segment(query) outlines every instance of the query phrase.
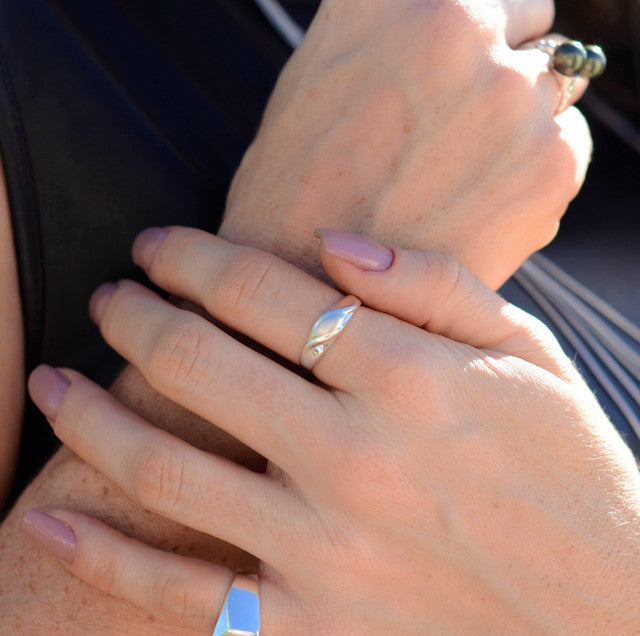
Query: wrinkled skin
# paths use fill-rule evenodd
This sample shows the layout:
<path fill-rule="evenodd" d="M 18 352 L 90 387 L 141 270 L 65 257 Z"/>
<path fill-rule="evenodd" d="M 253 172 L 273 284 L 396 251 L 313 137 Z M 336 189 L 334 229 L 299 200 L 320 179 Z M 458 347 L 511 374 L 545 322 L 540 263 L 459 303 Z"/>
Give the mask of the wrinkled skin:
<path fill-rule="evenodd" d="M 635 633 L 640 627 L 636 590 L 640 584 L 640 476 L 632 456 L 553 337 L 541 323 L 507 303 L 451 259 L 432 252 L 395 251 L 392 266 L 381 272 L 365 272 L 323 253 L 323 262 L 344 290 L 361 296 L 367 305 L 401 313 L 407 322 L 361 307 L 313 369 L 320 386 L 254 352 L 195 314 L 176 309 L 136 283 L 124 282 L 96 303 L 94 315 L 107 341 L 136 366 L 160 393 L 217 424 L 273 461 L 266 475 L 258 475 L 203 453 L 141 421 L 80 374 L 64 371 L 70 383 L 57 407 L 48 402 L 49 389 L 37 390 L 43 371 L 34 371 L 29 389 L 62 440 L 149 509 L 240 546 L 261 558 L 262 633 L 266 635 L 525 633 Z M 163 240 L 146 269 L 154 283 L 204 306 L 217 319 L 295 363 L 314 318 L 331 305 L 337 291 L 264 252 L 235 246 L 198 231 L 175 228 Z M 183 601 L 175 622 L 209 633 L 232 575 L 138 547 L 121 556 L 122 537 L 95 541 L 105 530 L 58 511 L 58 516 L 79 529 L 79 542 L 93 544 L 68 566 L 72 572 L 101 587 L 94 563 L 111 563 L 112 593 L 147 601 L 147 607 L 166 617 L 168 603 L 149 604 L 145 589 L 170 590 Z"/>
<path fill-rule="evenodd" d="M 398 3 L 324 2 L 308 38 L 282 74 L 259 134 L 237 174 L 221 233 L 237 241 L 262 246 L 319 274 L 311 230 L 318 225 L 361 230 L 404 246 L 435 247 L 459 258 L 494 287 L 529 253 L 551 238 L 566 204 L 580 183 L 590 152 L 588 132 L 574 108 L 554 118 L 558 88 L 546 69 L 546 58 L 537 52 L 514 53 L 505 44 L 515 47 L 548 30 L 552 16 L 551 3 L 545 1 L 504 3 L 402 3 L 407 12 L 397 11 Z M 246 555 L 145 510 L 64 448 L 29 488 L 0 530 L 0 628 L 26 633 L 62 625 L 66 632 L 176 633 L 174 626 L 150 620 L 149 614 L 86 586 L 38 551 L 19 531 L 21 517 L 30 506 L 73 506 L 102 518 L 124 531 L 166 549 L 193 554 L 246 569 L 251 562 Z M 151 421 L 193 443 L 259 469 L 263 461 L 227 435 L 157 395 L 134 369 L 128 368 L 113 389 L 120 398 Z M 374 59 L 361 54 L 367 50 L 376 52 Z M 451 40 L 461 43 L 452 52 Z"/>
<path fill-rule="evenodd" d="M 590 133 L 575 107 L 554 116 L 558 101 L 558 81 L 547 69 L 547 56 L 536 50 L 512 50 L 549 29 L 553 9 L 549 3 L 421 2 L 338 2 L 324 2 L 305 41 L 285 69 L 274 92 L 259 133 L 236 175 L 220 235 L 274 251 L 319 273 L 311 254 L 302 250 L 320 219 L 326 227 L 340 227 L 409 248 L 426 247 L 450 254 L 494 288 L 500 285 L 530 253 L 542 247 L 555 235 L 560 218 L 581 185 L 590 156 Z M 261 220 L 258 230 L 249 211 L 259 211 Z"/>

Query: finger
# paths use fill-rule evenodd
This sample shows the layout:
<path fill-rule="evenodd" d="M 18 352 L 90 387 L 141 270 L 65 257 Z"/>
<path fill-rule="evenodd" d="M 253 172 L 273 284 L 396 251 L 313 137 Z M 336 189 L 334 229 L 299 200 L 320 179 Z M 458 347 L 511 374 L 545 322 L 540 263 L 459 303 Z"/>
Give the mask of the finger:
<path fill-rule="evenodd" d="M 564 203 L 557 211 L 563 213 L 567 205 L 577 194 L 583 184 L 586 171 L 592 155 L 592 143 L 589 128 L 584 118 L 579 111 L 571 106 L 578 101 L 590 83 L 584 78 L 569 78 L 549 69 L 549 55 L 537 49 L 530 48 L 512 53 L 512 61 L 523 75 L 536 82 L 537 102 L 533 103 L 530 117 L 536 117 L 543 137 L 551 146 L 542 150 L 548 158 L 544 169 L 549 172 L 544 182 L 549 183 L 558 201 Z M 550 37 L 565 41 L 566 37 L 553 33 Z M 568 86 L 575 81 L 573 89 L 567 93 Z"/>
<path fill-rule="evenodd" d="M 344 297 L 339 292 L 279 258 L 260 250 L 234 245 L 207 233 L 187 228 L 172 228 L 168 231 L 154 229 L 143 232 L 134 244 L 134 260 L 145 268 L 153 282 L 165 289 L 203 306 L 217 319 L 234 329 L 240 331 L 296 364 L 316 320 Z M 377 335 L 388 332 L 388 318 L 361 308 L 356 313 L 348 326 L 312 371 L 323 383 L 346 392 L 353 392 L 367 386 L 369 378 L 361 371 L 378 367 L 386 355 L 381 344 L 388 342 Z M 110 301 L 100 322 L 103 333 L 108 342 L 128 358 L 128 348 L 139 338 L 142 346 L 152 346 L 155 335 L 151 339 L 140 331 L 150 331 L 141 325 L 153 325 L 153 316 L 135 312 L 129 307 L 127 318 L 114 302 Z M 305 402 L 309 413 L 316 411 L 313 403 Z M 393 329 L 399 334 L 404 328 L 398 324 Z M 372 339 L 376 340 L 377 346 L 371 347 Z M 136 366 L 142 361 L 136 356 Z M 241 386 L 248 387 L 245 379 Z"/>
<path fill-rule="evenodd" d="M 291 474 L 296 475 L 301 464 L 300 449 L 315 444 L 325 425 L 317 413 L 332 418 L 339 405 L 331 394 L 239 342 L 200 316 L 175 307 L 140 285 L 129 281 L 117 286 L 110 286 L 97 292 L 99 299 L 93 299 L 94 312 L 106 341 L 142 373 L 151 386 L 168 398 L 220 427 Z M 247 311 L 256 311 L 251 314 L 258 327 L 256 331 L 261 335 L 262 316 L 266 316 L 271 302 L 265 307 L 258 302 L 253 306 L 243 299 Z M 257 339 L 257 335 L 249 331 L 248 336 Z"/>
<path fill-rule="evenodd" d="M 266 252 L 252 248 L 235 245 L 208 233 L 193 229 L 176 227 L 165 230 L 153 228 L 140 234 L 133 245 L 133 260 L 144 268 L 150 279 L 163 289 L 204 307 L 214 318 L 247 335 L 292 362 L 297 363 L 311 326 L 317 317 L 340 300 L 343 296 L 334 289 L 301 270 Z"/>
<path fill-rule="evenodd" d="M 550 54 L 537 48 L 538 37 L 523 44 L 517 52 L 518 63 L 523 71 L 531 75 L 545 73 L 539 79 L 540 87 L 545 95 L 545 101 L 551 104 L 554 114 L 560 113 L 579 101 L 589 85 L 589 80 L 583 76 L 569 77 L 565 76 L 553 69 L 553 60 Z M 560 44 L 569 40 L 567 36 L 558 33 L 550 33 L 545 36 L 545 40 L 554 40 Z"/>
<path fill-rule="evenodd" d="M 553 0 L 505 0 L 504 5 L 506 18 L 505 37 L 508 45 L 512 48 L 516 49 L 524 42 L 540 37 L 549 31 L 553 23 L 555 15 L 555 9 Z"/>
<path fill-rule="evenodd" d="M 234 576 L 233 570 L 195 559 L 164 552 L 150 547 L 126 536 L 105 524 L 78 512 L 63 510 L 51 510 L 47 514 L 32 509 L 25 516 L 22 529 L 40 546 L 58 558 L 67 570 L 90 585 L 106 593 L 131 603 L 148 612 L 159 621 L 185 629 L 211 634 L 221 611 Z"/>
<path fill-rule="evenodd" d="M 452 258 L 436 252 L 395 249 L 392 252 L 368 239 L 334 230 L 322 229 L 318 233 L 321 239 L 320 257 L 325 270 L 341 289 L 359 296 L 368 306 L 461 343 L 519 357 L 557 374 L 564 376 L 569 365 L 556 342 L 544 325 L 516 307 L 508 303 Z"/>
<path fill-rule="evenodd" d="M 580 111 L 574 106 L 555 116 L 555 124 L 558 128 L 558 136 L 559 152 L 564 155 L 562 162 L 567 172 L 566 182 L 569 187 L 568 200 L 573 199 L 578 193 L 584 181 L 588 167 L 592 157 L 593 143 L 588 123 Z"/>
<path fill-rule="evenodd" d="M 115 397 L 77 373 L 68 370 L 64 374 L 44 365 L 34 370 L 29 379 L 29 391 L 35 403 L 49 419 L 57 436 L 78 455 L 109 478 L 144 507 L 189 527 L 220 538 L 268 562 L 274 557 L 278 561 L 287 552 L 279 530 L 286 527 L 295 506 L 294 494 L 284 490 L 272 480 L 224 459 L 197 449 L 148 423 L 122 405 Z M 260 532 L 256 531 L 256 519 L 261 519 Z M 280 523 L 268 523 L 276 517 Z"/>

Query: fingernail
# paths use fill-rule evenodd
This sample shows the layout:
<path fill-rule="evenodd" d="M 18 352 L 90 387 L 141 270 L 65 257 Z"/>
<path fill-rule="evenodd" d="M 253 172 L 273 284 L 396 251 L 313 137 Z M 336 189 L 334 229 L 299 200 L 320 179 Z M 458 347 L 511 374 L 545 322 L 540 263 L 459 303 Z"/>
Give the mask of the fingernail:
<path fill-rule="evenodd" d="M 40 365 L 31 374 L 28 381 L 29 392 L 33 401 L 36 405 L 48 419 L 55 421 L 64 395 L 66 391 L 69 387 L 70 383 L 59 371 L 48 365 Z"/>
<path fill-rule="evenodd" d="M 104 283 L 95 290 L 89 302 L 89 314 L 94 323 L 99 324 L 101 318 L 108 301 L 117 289 L 117 285 L 113 283 Z"/>
<path fill-rule="evenodd" d="M 315 231 L 315 236 L 321 239 L 324 248 L 329 254 L 345 260 L 364 270 L 373 271 L 383 271 L 389 268 L 393 261 L 393 252 L 370 239 L 354 234 L 331 229 L 322 228 Z"/>
<path fill-rule="evenodd" d="M 144 269 L 149 269 L 155 253 L 162 242 L 169 233 L 165 228 L 152 227 L 144 230 L 136 237 L 132 249 L 133 262 Z"/>
<path fill-rule="evenodd" d="M 72 563 L 74 559 L 76 550 L 76 536 L 72 529 L 66 524 L 51 516 L 31 508 L 24 516 L 22 524 L 23 531 L 29 536 L 41 547 L 66 563 Z"/>

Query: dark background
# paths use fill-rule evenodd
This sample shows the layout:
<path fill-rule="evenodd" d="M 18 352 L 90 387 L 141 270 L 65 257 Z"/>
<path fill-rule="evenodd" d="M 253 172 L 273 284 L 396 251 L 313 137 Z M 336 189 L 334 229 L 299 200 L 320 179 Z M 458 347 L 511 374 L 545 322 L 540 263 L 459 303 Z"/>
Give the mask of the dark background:
<path fill-rule="evenodd" d="M 608 68 L 604 75 L 593 83 L 580 106 L 590 124 L 594 141 L 594 154 L 585 185 L 565 215 L 558 238 L 544 252 L 622 310 L 640 325 L 640 305 L 638 298 L 640 283 L 640 0 L 558 0 L 556 30 L 587 43 L 596 43 L 602 46 L 608 56 Z"/>

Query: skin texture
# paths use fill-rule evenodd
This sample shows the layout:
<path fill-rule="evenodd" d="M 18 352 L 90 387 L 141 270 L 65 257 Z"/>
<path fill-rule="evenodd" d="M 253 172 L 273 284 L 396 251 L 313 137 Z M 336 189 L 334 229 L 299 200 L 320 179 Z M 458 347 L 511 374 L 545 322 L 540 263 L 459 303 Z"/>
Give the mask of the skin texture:
<path fill-rule="evenodd" d="M 151 509 L 243 546 L 263 559 L 260 579 L 263 634 L 430 634 L 501 631 L 508 633 L 626 633 L 640 628 L 640 614 L 635 593 L 640 583 L 640 477 L 634 459 L 546 327 L 497 296 L 452 260 L 432 252 L 395 251 L 391 269 L 369 277 L 322 256 L 337 279 L 366 302 L 312 370 L 322 385 L 311 382 L 252 351 L 193 313 L 180 311 L 136 283 L 124 282 L 99 295 L 92 313 L 107 341 L 139 369 L 157 390 L 215 422 L 274 461 L 264 477 L 197 450 L 136 418 L 100 388 L 70 370 L 60 405 L 48 399 L 46 368 L 32 373 L 29 390 L 61 439 Z M 291 363 L 296 361 L 310 325 L 337 291 L 267 253 L 233 245 L 199 231 L 173 227 L 145 268 L 153 282 L 202 305 L 218 320 L 264 344 Z M 147 552 L 139 561 L 138 575 L 119 587 L 124 562 L 130 573 L 138 557 L 118 558 L 107 546 L 94 547 L 96 562 L 112 557 L 114 592 L 124 595 L 149 589 L 181 589 L 187 604 L 182 622 L 209 632 L 215 621 L 215 597 L 223 598 L 231 572 L 221 578 L 209 569 L 191 577 L 193 562 L 173 563 L 148 574 L 158 557 Z M 410 325 L 370 308 L 400 306 Z M 81 551 L 94 534 L 79 532 Z M 71 569 L 82 576 L 82 557 Z"/>
<path fill-rule="evenodd" d="M 582 178 L 589 154 L 589 136 L 577 111 L 570 109 L 559 119 L 553 117 L 558 89 L 546 71 L 546 60 L 536 52 L 515 58 L 498 34 L 507 21 L 501 5 L 493 13 L 484 2 L 476 16 L 466 3 L 450 3 L 454 13 L 433 15 L 413 2 L 403 3 L 408 12 L 394 24 L 378 55 L 395 55 L 394 49 L 406 50 L 406 41 L 429 42 L 431 38 L 413 32 L 432 28 L 436 18 L 461 34 L 470 28 L 489 37 L 482 49 L 501 46 L 503 63 L 478 69 L 458 63 L 440 78 L 438 94 L 443 101 L 428 109 L 429 101 L 414 93 L 414 101 L 406 102 L 400 85 L 389 91 L 366 63 L 367 56 L 397 5 L 383 2 L 379 13 L 362 12 L 362 3 L 325 2 L 313 27 L 312 37 L 292 60 L 279 83 L 258 136 L 236 178 L 221 234 L 267 248 L 318 273 L 312 231 L 318 225 L 360 230 L 379 237 L 385 234 L 405 247 L 419 244 L 442 248 L 476 269 L 492 286 L 503 280 L 522 258 L 551 238 L 561 215 Z M 251 564 L 246 556 L 147 512 L 67 450 L 61 451 L 22 497 L 0 531 L 0 631 L 34 632 L 59 628 L 69 633 L 176 633 L 176 629 L 151 620 L 146 613 L 95 590 L 71 576 L 55 560 L 36 549 L 20 531 L 21 518 L 29 507 L 70 507 L 90 513 L 127 533 L 162 548 L 210 559 L 244 569 Z M 217 431 L 153 393 L 136 372 L 128 369 L 113 388 L 115 395 L 156 424 L 205 449 L 213 449 L 257 468 L 265 462 Z M 549 28 L 549 3 L 526 4 L 543 8 L 531 32 L 516 28 L 511 43 L 514 47 Z M 410 85 L 422 80 L 426 55 L 406 53 L 396 64 L 408 70 L 404 79 Z M 449 157 L 448 149 L 457 148 L 461 127 L 468 128 L 470 140 L 480 134 L 477 153 L 469 155 L 474 164 L 459 161 L 471 148 Z M 473 80 L 481 87 L 470 105 L 458 102 L 460 83 Z M 445 126 L 415 110 L 420 105 L 431 113 L 452 113 Z M 454 166 L 467 176 L 446 187 L 442 177 Z M 536 92 L 516 101 L 503 99 L 505 86 L 517 97 L 525 86 Z M 493 248 L 520 245 L 525 234 L 524 244 L 503 260 Z M 516 203 L 529 200 L 532 192 L 544 192 L 531 207 L 516 205 L 519 215 L 511 212 Z M 357 83 L 346 93 L 337 89 L 344 77 L 356 77 Z M 514 138 L 514 129 L 521 134 L 506 162 L 503 150 Z M 456 91 L 444 90 L 455 73 L 461 73 Z M 336 173 L 336 156 L 355 168 Z M 487 135 L 487 119 L 506 127 Z M 492 220 L 495 236 L 477 232 Z M 478 174 L 477 162 L 498 168 Z M 382 68 L 386 81 L 395 76 L 394 68 Z M 351 28 L 350 43 L 346 51 L 341 40 Z M 363 148 L 365 160 L 351 154 L 353 148 Z M 435 144 L 430 136 L 436 129 L 444 131 Z M 433 157 L 425 155 L 427 147 L 439 149 Z M 433 202 L 426 209 L 416 203 L 421 199 Z M 512 72 L 523 59 L 522 75 Z M 432 184 L 442 184 L 440 193 L 431 190 Z M 485 101 L 487 94 L 493 95 L 491 108 Z M 427 164 L 431 178 L 421 177 Z M 497 137 L 495 147 L 484 143 Z M 505 3 L 515 16 L 514 3 Z M 522 133 L 523 121 L 532 129 Z M 487 82 L 484 72 L 498 83 Z M 433 43 L 442 50 L 442 40 Z"/>
<path fill-rule="evenodd" d="M 321 276 L 321 270 L 307 244 L 320 218 L 327 227 L 342 228 L 405 248 L 428 248 L 451 255 L 495 289 L 532 253 L 554 237 L 560 218 L 582 183 L 592 148 L 583 118 L 574 107 L 555 116 L 560 88 L 556 77 L 547 71 L 548 56 L 534 49 L 512 50 L 549 29 L 552 13 L 550 4 L 463 2 L 395 2 L 338 4 L 335 0 L 324 3 L 302 46 L 284 70 L 267 109 L 259 135 L 242 162 L 231 190 L 221 234 L 231 240 L 271 250 Z M 257 230 L 247 210 L 260 209 L 263 221 Z M 471 59 L 467 51 L 485 51 Z"/>

